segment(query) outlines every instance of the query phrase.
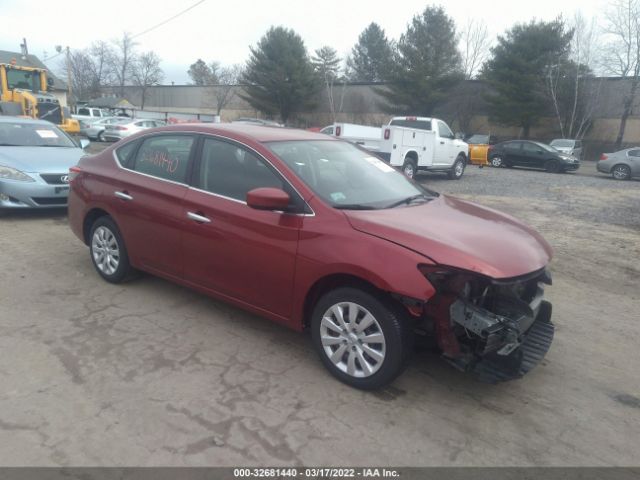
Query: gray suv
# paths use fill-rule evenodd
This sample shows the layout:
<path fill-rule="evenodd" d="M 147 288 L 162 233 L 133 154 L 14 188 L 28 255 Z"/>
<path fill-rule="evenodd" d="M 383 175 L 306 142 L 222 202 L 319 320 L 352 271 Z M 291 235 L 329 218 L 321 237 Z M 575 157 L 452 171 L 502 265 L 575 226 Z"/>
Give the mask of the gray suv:
<path fill-rule="evenodd" d="M 611 174 L 616 180 L 627 180 L 634 177 L 640 177 L 640 147 L 635 147 L 612 153 L 603 153 L 600 158 L 597 164 L 597 170 L 602 173 Z"/>

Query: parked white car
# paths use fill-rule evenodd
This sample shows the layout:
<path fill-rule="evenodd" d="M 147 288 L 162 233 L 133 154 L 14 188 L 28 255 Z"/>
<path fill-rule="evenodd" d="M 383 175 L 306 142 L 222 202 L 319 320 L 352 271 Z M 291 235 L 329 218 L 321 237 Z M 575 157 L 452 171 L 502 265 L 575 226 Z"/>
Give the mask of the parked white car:
<path fill-rule="evenodd" d="M 382 139 L 382 133 L 380 127 L 375 127 L 346 123 L 335 123 L 320 130 L 321 133 L 333 136 L 361 146 L 373 152 L 379 152 Z"/>
<path fill-rule="evenodd" d="M 76 113 L 72 115 L 72 119 L 73 118 L 80 120 L 94 121 L 113 116 L 109 111 L 98 108 L 90 107 L 76 107 Z"/>
<path fill-rule="evenodd" d="M 405 175 L 412 178 L 419 172 L 426 171 L 446 172 L 450 179 L 461 179 L 467 163 L 468 144 L 457 138 L 447 124 L 439 119 L 427 117 L 394 117 L 387 126 L 383 127 L 383 137 L 381 145 L 381 156 L 389 161 L 392 166 L 401 168 Z"/>
<path fill-rule="evenodd" d="M 151 128 L 165 126 L 165 122 L 161 120 L 141 119 L 125 119 L 113 124 L 106 125 L 103 134 L 104 141 L 116 141 L 130 136 L 141 131 Z"/>
<path fill-rule="evenodd" d="M 104 131 L 107 125 L 118 123 L 129 119 L 122 117 L 108 117 L 104 118 L 91 120 L 80 120 L 81 129 L 80 133 L 86 136 L 91 140 L 96 140 L 101 142 L 105 142 L 104 135 Z"/>
<path fill-rule="evenodd" d="M 566 154 L 571 155 L 579 159 L 583 158 L 582 157 L 583 149 L 582 140 L 566 139 L 555 139 L 551 141 L 550 146 L 561 152 Z"/>

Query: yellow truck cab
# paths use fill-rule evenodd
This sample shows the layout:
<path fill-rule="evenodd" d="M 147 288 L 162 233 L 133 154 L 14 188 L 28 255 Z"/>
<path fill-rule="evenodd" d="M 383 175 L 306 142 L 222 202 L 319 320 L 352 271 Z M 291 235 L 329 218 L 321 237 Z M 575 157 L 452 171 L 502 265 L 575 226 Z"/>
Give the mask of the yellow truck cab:
<path fill-rule="evenodd" d="M 55 96 L 47 91 L 51 85 L 47 78 L 46 70 L 40 68 L 19 66 L 13 62 L 9 64 L 0 63 L 0 115 L 6 115 L 23 116 L 50 121 L 68 133 L 73 134 L 81 132 L 78 120 L 74 119 L 69 115 L 65 115 L 65 110 Z"/>

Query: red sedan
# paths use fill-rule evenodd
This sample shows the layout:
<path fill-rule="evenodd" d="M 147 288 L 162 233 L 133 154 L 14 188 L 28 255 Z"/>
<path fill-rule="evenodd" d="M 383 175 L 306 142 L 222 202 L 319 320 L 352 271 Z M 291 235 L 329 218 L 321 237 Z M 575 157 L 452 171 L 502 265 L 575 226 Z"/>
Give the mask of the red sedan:
<path fill-rule="evenodd" d="M 180 283 L 301 331 L 308 328 L 321 359 L 332 375 L 353 386 L 365 389 L 380 388 L 401 373 L 417 335 L 434 337 L 444 357 L 455 367 L 472 372 L 485 381 L 495 382 L 522 376 L 543 358 L 552 341 L 551 305 L 543 299 L 543 284 L 551 281 L 546 269 L 552 250 L 540 235 L 511 217 L 483 207 L 427 190 L 356 146 L 324 135 L 297 130 L 244 125 L 182 124 L 146 131 L 113 145 L 98 155 L 85 157 L 70 172 L 69 221 L 74 232 L 88 247 L 97 272 L 107 281 L 117 283 L 137 269 Z"/>

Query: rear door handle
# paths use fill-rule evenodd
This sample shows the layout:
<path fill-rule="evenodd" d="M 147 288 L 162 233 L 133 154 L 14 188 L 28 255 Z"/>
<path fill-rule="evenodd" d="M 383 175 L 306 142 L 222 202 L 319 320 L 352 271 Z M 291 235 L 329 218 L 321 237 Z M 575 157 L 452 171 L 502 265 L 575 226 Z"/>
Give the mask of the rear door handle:
<path fill-rule="evenodd" d="M 190 219 L 195 221 L 199 223 L 211 223 L 210 219 L 202 215 L 192 212 L 187 212 L 187 217 Z"/>
<path fill-rule="evenodd" d="M 129 201 L 133 200 L 133 197 L 127 193 L 126 192 L 116 191 L 114 192 L 115 196 L 121 199 Z"/>

